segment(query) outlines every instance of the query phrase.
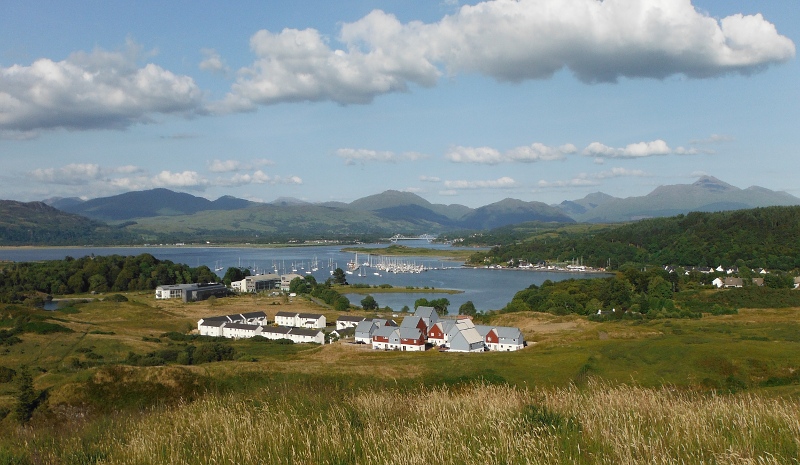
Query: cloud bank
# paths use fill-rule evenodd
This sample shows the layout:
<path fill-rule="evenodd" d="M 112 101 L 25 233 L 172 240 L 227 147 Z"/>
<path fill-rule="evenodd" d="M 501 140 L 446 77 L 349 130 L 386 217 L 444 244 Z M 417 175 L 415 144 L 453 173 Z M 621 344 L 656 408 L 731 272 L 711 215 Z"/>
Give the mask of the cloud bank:
<path fill-rule="evenodd" d="M 128 191 L 152 189 L 161 187 L 193 191 L 203 191 L 211 187 L 236 187 L 248 185 L 279 184 L 298 185 L 303 183 L 302 178 L 292 175 L 288 176 L 270 175 L 259 169 L 243 173 L 245 169 L 252 170 L 254 166 L 270 164 L 269 160 L 259 160 L 246 164 L 229 160 L 224 162 L 216 160 L 211 165 L 209 171 L 213 173 L 231 173 L 226 176 L 211 177 L 193 170 L 174 172 L 165 170 L 153 175 L 148 173 L 145 169 L 132 165 L 127 165 L 116 167 L 104 167 L 97 164 L 71 164 L 56 168 L 39 168 L 24 174 L 26 178 L 40 183 L 65 186 L 66 191 L 84 196 L 90 191 L 93 197 Z M 224 169 L 214 171 L 215 167 Z"/>
<path fill-rule="evenodd" d="M 250 46 L 257 59 L 249 66 L 241 69 L 229 95 L 214 107 L 219 112 L 254 110 L 259 105 L 301 101 L 331 101 L 343 104 L 369 103 L 380 94 L 407 91 L 411 84 L 432 88 L 443 74 L 476 73 L 502 81 L 518 82 L 533 79 L 546 79 L 565 67 L 584 83 L 615 82 L 623 77 L 662 79 L 679 73 L 690 78 L 707 78 L 732 73 L 749 74 L 795 57 L 795 44 L 760 15 L 732 15 L 719 20 L 699 11 L 687 0 L 493 0 L 465 6 L 435 23 L 401 22 L 393 15 L 377 10 L 352 23 L 343 24 L 334 45 L 316 29 L 285 29 L 277 33 L 262 29 L 251 37 Z"/>

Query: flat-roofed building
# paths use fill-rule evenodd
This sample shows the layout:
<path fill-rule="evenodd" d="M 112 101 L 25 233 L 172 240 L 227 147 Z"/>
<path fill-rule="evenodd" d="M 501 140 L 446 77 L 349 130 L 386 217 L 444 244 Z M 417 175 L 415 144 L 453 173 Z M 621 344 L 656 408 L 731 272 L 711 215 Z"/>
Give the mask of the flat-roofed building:
<path fill-rule="evenodd" d="M 271 290 L 281 290 L 281 277 L 276 274 L 262 274 L 260 275 L 248 276 L 239 281 L 231 282 L 231 288 L 236 291 L 242 293 L 254 293 Z"/>
<path fill-rule="evenodd" d="M 166 285 L 158 286 L 155 291 L 155 295 L 156 299 L 167 299 L 180 298 L 184 302 L 204 300 L 212 296 L 221 297 L 228 295 L 228 289 L 224 284 L 218 283 L 193 283 L 191 284 L 186 284 Z"/>

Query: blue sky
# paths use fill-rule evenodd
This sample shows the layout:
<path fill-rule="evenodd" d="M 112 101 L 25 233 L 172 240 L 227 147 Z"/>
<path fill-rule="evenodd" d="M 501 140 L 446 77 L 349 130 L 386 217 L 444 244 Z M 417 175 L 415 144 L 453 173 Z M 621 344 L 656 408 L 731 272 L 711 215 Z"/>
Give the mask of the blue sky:
<path fill-rule="evenodd" d="M 211 198 L 228 195 L 264 202 L 287 196 L 310 201 L 349 201 L 389 189 L 414 192 L 434 203 L 480 206 L 508 197 L 554 203 L 599 191 L 620 197 L 645 195 L 658 185 L 690 183 L 709 174 L 738 187 L 760 186 L 800 196 L 796 164 L 800 115 L 800 70 L 795 53 L 800 36 L 800 11 L 795 0 L 762 2 L 719 0 L 565 0 L 288 2 L 101 1 L 4 2 L 0 29 L 0 198 L 27 201 L 73 196 L 89 198 L 160 187 Z"/>

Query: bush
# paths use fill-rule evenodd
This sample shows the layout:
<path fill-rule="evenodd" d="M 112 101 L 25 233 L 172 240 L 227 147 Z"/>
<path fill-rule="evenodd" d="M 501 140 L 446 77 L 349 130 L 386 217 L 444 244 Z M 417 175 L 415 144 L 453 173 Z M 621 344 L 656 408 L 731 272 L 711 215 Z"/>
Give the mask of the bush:
<path fill-rule="evenodd" d="M 114 294 L 110 296 L 109 296 L 104 299 L 104 301 L 111 302 L 127 302 L 129 301 L 127 297 L 121 294 Z"/>
<path fill-rule="evenodd" d="M 228 345 L 221 343 L 210 343 L 201 345 L 194 351 L 193 358 L 193 363 L 197 364 L 234 359 L 234 348 Z"/>
<path fill-rule="evenodd" d="M 33 321 L 25 323 L 22 327 L 23 332 L 29 332 L 39 334 L 50 334 L 60 332 L 70 333 L 75 332 L 71 329 L 58 324 L 39 321 Z"/>
<path fill-rule="evenodd" d="M 13 380 L 15 375 L 16 375 L 16 371 L 8 367 L 0 366 L 0 383 L 7 383 Z"/>

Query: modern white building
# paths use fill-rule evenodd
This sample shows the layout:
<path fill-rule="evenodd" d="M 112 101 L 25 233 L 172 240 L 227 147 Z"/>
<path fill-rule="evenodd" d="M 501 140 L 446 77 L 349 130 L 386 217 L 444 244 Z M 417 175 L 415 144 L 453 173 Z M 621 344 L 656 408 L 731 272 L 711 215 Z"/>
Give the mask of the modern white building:
<path fill-rule="evenodd" d="M 271 290 L 281 290 L 281 277 L 276 274 L 263 274 L 261 275 L 248 276 L 239 281 L 231 282 L 231 288 L 235 291 L 242 293 L 254 293 Z"/>
<path fill-rule="evenodd" d="M 282 291 L 287 292 L 289 291 L 291 281 L 296 278 L 304 279 L 304 276 L 294 273 L 289 274 L 281 275 L 281 280 L 280 287 Z"/>
<path fill-rule="evenodd" d="M 193 283 L 191 284 L 186 284 L 166 285 L 158 286 L 155 291 L 155 295 L 156 299 L 172 299 L 179 298 L 184 302 L 204 300 L 212 296 L 222 297 L 228 294 L 228 289 L 224 284 L 216 283 Z"/>

